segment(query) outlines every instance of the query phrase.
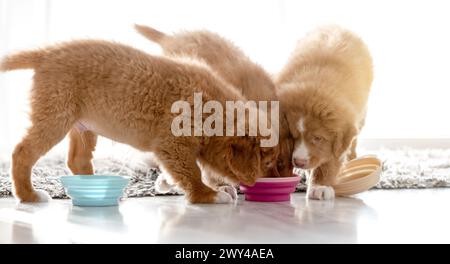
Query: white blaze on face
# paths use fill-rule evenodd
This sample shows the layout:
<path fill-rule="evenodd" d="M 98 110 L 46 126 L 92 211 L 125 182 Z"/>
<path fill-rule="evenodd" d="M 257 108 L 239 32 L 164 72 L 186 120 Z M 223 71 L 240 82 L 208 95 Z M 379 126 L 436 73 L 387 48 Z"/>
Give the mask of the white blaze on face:
<path fill-rule="evenodd" d="M 294 159 L 308 160 L 309 158 L 309 151 L 303 139 L 301 143 L 299 146 L 298 145 L 294 151 L 293 155 Z"/>
<path fill-rule="evenodd" d="M 297 128 L 299 131 L 302 137 L 301 144 L 296 146 L 296 147 L 293 154 L 293 158 L 296 159 L 308 160 L 309 158 L 309 152 L 308 148 L 305 143 L 304 136 L 305 128 L 304 124 L 304 120 L 301 118 L 297 124 Z"/>
<path fill-rule="evenodd" d="M 297 124 L 297 127 L 300 133 L 303 134 L 305 131 L 304 121 L 303 118 L 300 118 Z"/>

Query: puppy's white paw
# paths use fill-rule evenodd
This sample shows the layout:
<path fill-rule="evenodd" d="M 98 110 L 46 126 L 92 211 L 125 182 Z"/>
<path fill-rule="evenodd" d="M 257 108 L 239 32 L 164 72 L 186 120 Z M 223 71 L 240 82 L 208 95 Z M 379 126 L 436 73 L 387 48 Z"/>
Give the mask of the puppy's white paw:
<path fill-rule="evenodd" d="M 214 203 L 220 204 L 233 203 L 234 201 L 234 200 L 231 195 L 227 192 L 219 190 L 215 198 Z"/>
<path fill-rule="evenodd" d="M 329 200 L 334 199 L 335 195 L 334 189 L 330 186 L 316 185 L 311 185 L 313 186 L 309 186 L 307 191 L 307 195 L 309 199 L 322 200 Z"/>
<path fill-rule="evenodd" d="M 51 196 L 45 191 L 43 190 L 36 190 L 36 193 L 38 197 L 38 201 L 36 202 L 44 203 L 48 202 L 52 200 Z"/>
<path fill-rule="evenodd" d="M 53 199 L 51 197 L 46 191 L 42 190 L 33 190 L 31 194 L 24 196 L 20 196 L 17 194 L 15 189 L 13 187 L 13 192 L 14 196 L 16 199 L 17 203 L 47 203 Z"/>
<path fill-rule="evenodd" d="M 236 200 L 237 198 L 237 192 L 236 188 L 232 187 L 234 186 L 227 185 L 223 185 L 225 186 L 221 186 L 217 189 L 220 191 L 223 191 L 227 193 L 231 196 L 233 200 Z"/>
<path fill-rule="evenodd" d="M 163 194 L 170 192 L 174 186 L 168 183 L 165 176 L 161 174 L 160 174 L 156 180 L 155 183 L 155 189 L 158 193 Z"/>

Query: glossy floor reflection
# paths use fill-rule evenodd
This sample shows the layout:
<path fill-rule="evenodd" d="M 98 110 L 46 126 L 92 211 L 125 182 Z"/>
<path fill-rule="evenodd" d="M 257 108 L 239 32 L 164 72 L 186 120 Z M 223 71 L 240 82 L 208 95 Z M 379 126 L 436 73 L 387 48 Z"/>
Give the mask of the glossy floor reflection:
<path fill-rule="evenodd" d="M 33 205 L 27 204 L 16 204 L 13 199 L 0 199 L 0 243 L 7 243 L 363 243 L 404 242 L 408 243 L 421 242 L 450 242 L 450 208 L 448 204 L 450 197 L 450 189 L 429 189 L 425 190 L 377 190 L 364 193 L 351 198 L 339 198 L 333 201 L 313 201 L 305 199 L 304 194 L 293 194 L 291 202 L 277 203 L 259 203 L 243 201 L 242 195 L 237 205 L 192 205 L 185 202 L 182 196 L 163 196 L 151 198 L 127 199 L 118 207 L 86 208 L 80 207 L 72 207 L 69 200 L 54 200 L 48 204 Z"/>

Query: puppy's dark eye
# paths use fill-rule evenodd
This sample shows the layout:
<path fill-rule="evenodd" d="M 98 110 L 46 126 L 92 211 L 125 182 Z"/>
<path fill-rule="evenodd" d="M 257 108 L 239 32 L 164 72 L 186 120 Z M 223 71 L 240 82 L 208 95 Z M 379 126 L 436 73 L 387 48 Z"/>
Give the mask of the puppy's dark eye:
<path fill-rule="evenodd" d="M 318 144 L 322 142 L 323 140 L 323 138 L 319 136 L 313 136 L 312 140 L 313 142 L 313 144 Z"/>

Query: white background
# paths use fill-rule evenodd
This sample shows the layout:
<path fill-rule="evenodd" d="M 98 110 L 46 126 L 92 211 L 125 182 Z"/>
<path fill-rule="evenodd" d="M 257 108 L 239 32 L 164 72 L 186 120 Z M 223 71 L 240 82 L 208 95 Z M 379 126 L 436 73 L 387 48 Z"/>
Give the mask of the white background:
<path fill-rule="evenodd" d="M 134 23 L 146 24 L 168 32 L 184 29 L 198 29 L 203 28 L 215 31 L 234 41 L 255 61 L 259 63 L 272 73 L 276 73 L 284 64 L 298 39 L 318 25 L 332 23 L 339 24 L 356 32 L 366 41 L 373 55 L 375 67 L 375 79 L 371 96 L 367 121 L 362 137 L 367 138 L 450 138 L 450 123 L 447 116 L 450 112 L 450 2 L 433 0 L 397 1 L 327 0 L 302 1 L 296 0 L 266 0 L 244 1 L 240 0 L 206 1 L 163 0 L 155 1 L 122 0 L 118 1 L 90 0 L 0 0 L 0 56 L 11 51 L 42 46 L 56 42 L 82 38 L 99 38 L 119 41 L 153 53 L 159 53 L 159 48 L 135 33 L 132 27 Z M 27 96 L 30 85 L 31 71 L 0 73 L 0 155 L 10 152 L 12 148 L 20 139 L 27 125 Z"/>

